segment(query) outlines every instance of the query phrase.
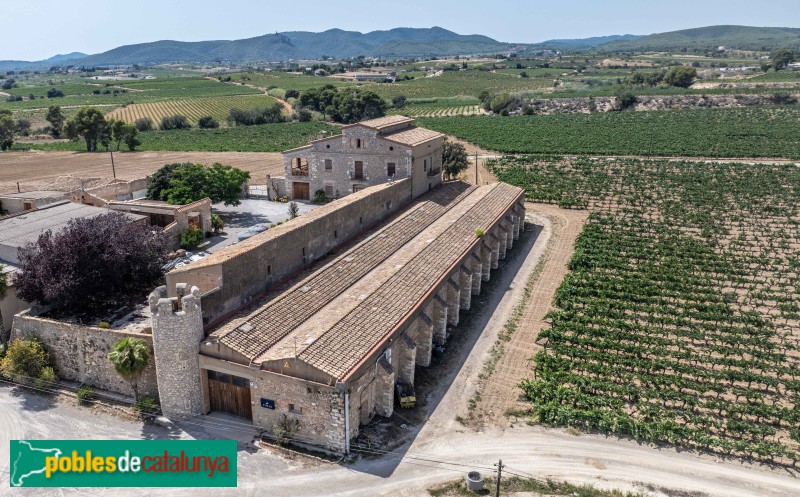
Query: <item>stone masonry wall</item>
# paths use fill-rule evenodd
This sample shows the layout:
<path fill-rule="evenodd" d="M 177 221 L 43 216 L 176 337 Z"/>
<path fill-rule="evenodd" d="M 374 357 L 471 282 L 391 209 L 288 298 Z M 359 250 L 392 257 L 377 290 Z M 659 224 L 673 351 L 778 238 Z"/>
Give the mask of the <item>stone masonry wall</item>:
<path fill-rule="evenodd" d="M 118 340 L 128 337 L 142 338 L 150 346 L 152 358 L 152 337 L 146 334 L 136 333 L 78 325 L 30 315 L 30 311 L 26 310 L 16 316 L 13 322 L 12 338 L 39 338 L 51 352 L 58 375 L 61 379 L 83 383 L 99 389 L 132 396 L 133 392 L 130 382 L 118 374 L 107 357 Z M 158 397 L 155 366 L 152 360 L 138 381 L 139 394 L 154 397 Z"/>

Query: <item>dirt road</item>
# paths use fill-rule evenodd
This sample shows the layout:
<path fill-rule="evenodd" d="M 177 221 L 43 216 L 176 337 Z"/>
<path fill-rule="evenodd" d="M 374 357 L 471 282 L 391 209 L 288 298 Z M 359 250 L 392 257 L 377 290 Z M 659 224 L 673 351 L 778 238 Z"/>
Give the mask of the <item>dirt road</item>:
<path fill-rule="evenodd" d="M 82 178 L 112 178 L 111 154 L 105 153 L 56 152 L 29 151 L 27 152 L 8 152 L 0 154 L 0 193 L 17 192 L 17 181 L 22 191 L 53 188 L 56 180 L 61 176 L 70 175 Z M 114 154 L 114 162 L 117 179 L 137 179 L 153 173 L 165 164 L 177 162 L 196 162 L 209 164 L 219 162 L 250 171 L 253 183 L 264 183 L 266 175 L 284 174 L 281 153 L 205 152 L 119 152 Z"/>

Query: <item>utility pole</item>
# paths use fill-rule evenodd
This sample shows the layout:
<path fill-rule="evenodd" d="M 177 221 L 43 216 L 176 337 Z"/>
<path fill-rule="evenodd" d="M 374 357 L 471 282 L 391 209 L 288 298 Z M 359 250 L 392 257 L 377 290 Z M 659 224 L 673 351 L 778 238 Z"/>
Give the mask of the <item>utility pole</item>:
<path fill-rule="evenodd" d="M 475 156 L 475 183 L 477 187 L 479 185 L 478 180 L 478 154 L 476 151 Z"/>
<path fill-rule="evenodd" d="M 112 167 L 112 170 L 113 178 L 116 179 L 115 168 L 113 156 L 113 151 L 110 151 Z"/>
<path fill-rule="evenodd" d="M 496 489 L 495 497 L 499 497 L 500 495 L 500 488 L 501 474 L 503 466 L 502 460 L 500 459 L 498 464 L 494 464 L 497 468 L 497 472 Z"/>

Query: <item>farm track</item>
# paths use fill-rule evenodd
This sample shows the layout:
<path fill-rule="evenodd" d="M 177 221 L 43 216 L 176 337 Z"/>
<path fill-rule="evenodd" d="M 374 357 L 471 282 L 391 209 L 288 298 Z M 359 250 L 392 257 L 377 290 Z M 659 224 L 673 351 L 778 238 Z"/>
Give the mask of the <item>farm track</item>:
<path fill-rule="evenodd" d="M 516 331 L 505 345 L 505 349 L 492 374 L 484 383 L 479 392 L 484 401 L 478 403 L 473 415 L 482 425 L 489 424 L 501 429 L 509 425 L 509 418 L 505 414 L 511 410 L 527 410 L 531 402 L 519 399 L 522 391 L 518 386 L 521 381 L 532 376 L 531 359 L 541 348 L 535 341 L 539 333 L 549 325 L 544 320 L 545 315 L 552 307 L 551 303 L 555 293 L 568 271 L 567 263 L 572 255 L 575 241 L 589 215 L 588 211 L 563 209 L 553 205 L 526 203 L 527 212 L 535 219 L 541 216 L 549 221 L 551 233 L 541 260 L 541 271 L 533 275 L 530 297 L 522 312 Z"/>
<path fill-rule="evenodd" d="M 69 175 L 79 178 L 97 178 L 112 179 L 112 171 L 109 153 L 49 152 L 32 152 L 8 152 L 0 154 L 0 193 L 17 192 L 17 181 L 22 191 L 27 191 L 57 187 L 59 177 Z M 211 164 L 217 162 L 241 168 L 251 173 L 252 181 L 257 182 L 268 174 L 275 175 L 284 173 L 281 153 L 223 152 L 122 152 L 114 155 L 117 178 L 129 180 L 143 177 L 153 173 L 165 164 L 179 162 L 194 162 Z"/>

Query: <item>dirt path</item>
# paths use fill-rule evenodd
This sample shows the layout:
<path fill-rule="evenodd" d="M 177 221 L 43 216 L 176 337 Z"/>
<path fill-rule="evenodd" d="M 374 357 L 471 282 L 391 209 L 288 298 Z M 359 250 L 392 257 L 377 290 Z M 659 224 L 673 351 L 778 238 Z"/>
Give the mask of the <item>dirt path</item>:
<path fill-rule="evenodd" d="M 532 376 L 530 359 L 541 347 L 535 343 L 540 331 L 547 326 L 543 316 L 551 309 L 551 303 L 556 290 L 567 273 L 567 263 L 572 255 L 575 241 L 588 217 L 588 211 L 562 209 L 552 205 L 528 203 L 526 207 L 530 216 L 535 222 L 549 225 L 550 237 L 540 263 L 541 269 L 533 275 L 531 293 L 514 334 L 504 348 L 504 354 L 497 362 L 494 372 L 483 384 L 480 394 L 485 401 L 479 403 L 473 415 L 483 426 L 490 425 L 503 429 L 509 425 L 511 419 L 505 414 L 510 411 L 525 411 L 530 405 L 520 399 L 521 391 L 517 386 L 521 381 Z"/>
<path fill-rule="evenodd" d="M 30 191 L 38 189 L 59 189 L 59 177 L 70 175 L 81 178 L 112 178 L 111 159 L 109 153 L 49 152 L 37 151 L 0 153 L 0 193 L 17 192 L 17 181 L 22 191 Z M 140 178 L 151 174 L 166 164 L 178 162 L 192 162 L 209 164 L 219 162 L 246 170 L 251 173 L 251 182 L 264 184 L 266 174 L 277 175 L 284 173 L 281 153 L 207 152 L 122 152 L 114 154 L 114 164 L 117 178 L 129 180 Z"/>

